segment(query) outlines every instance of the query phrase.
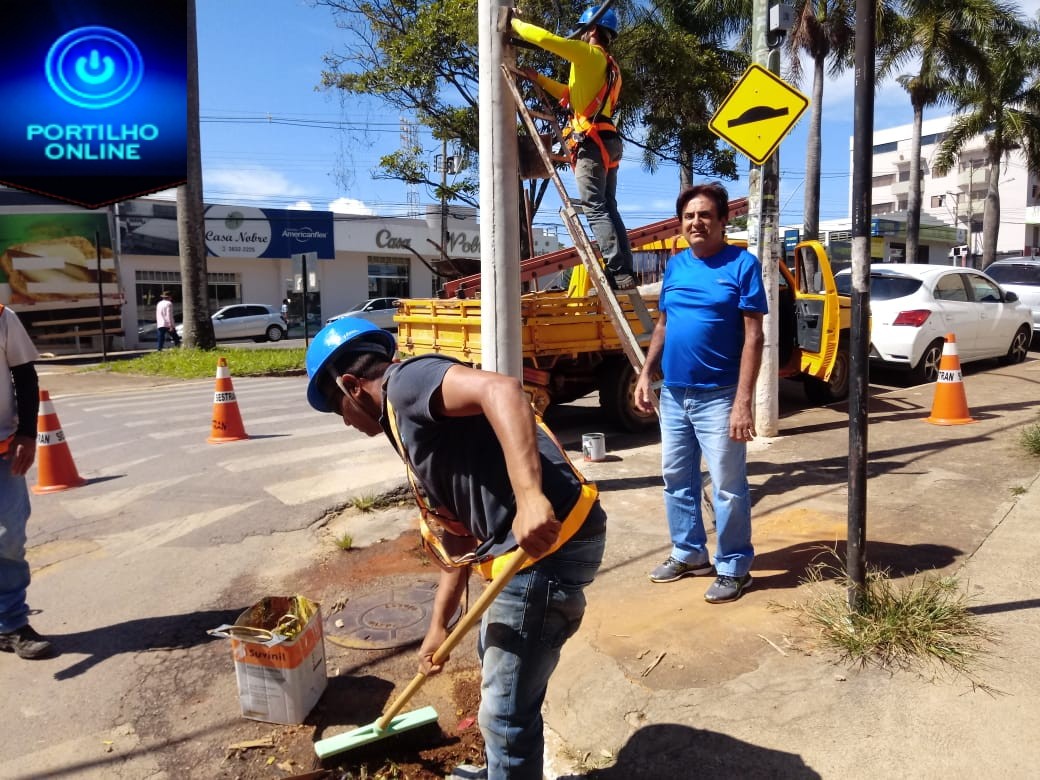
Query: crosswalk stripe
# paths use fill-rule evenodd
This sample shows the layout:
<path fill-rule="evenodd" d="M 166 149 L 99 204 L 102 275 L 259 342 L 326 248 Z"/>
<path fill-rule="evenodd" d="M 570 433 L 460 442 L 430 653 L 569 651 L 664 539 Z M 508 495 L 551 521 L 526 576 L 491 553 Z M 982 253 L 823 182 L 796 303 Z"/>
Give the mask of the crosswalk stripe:
<path fill-rule="evenodd" d="M 76 519 L 87 519 L 92 517 L 116 514 L 122 510 L 150 496 L 161 493 L 192 478 L 189 474 L 171 479 L 155 481 L 84 498 L 76 498 L 77 493 L 70 493 L 67 498 L 63 496 L 61 503 L 66 511 Z"/>
<path fill-rule="evenodd" d="M 334 496 L 358 495 L 364 492 L 405 478 L 403 473 L 396 469 L 391 471 L 385 461 L 380 463 L 352 464 L 347 468 L 322 469 L 315 475 L 265 486 L 266 491 L 287 506 L 292 506 Z"/>
<path fill-rule="evenodd" d="M 294 450 L 288 452 L 280 450 L 221 462 L 220 466 L 232 472 L 243 472 L 291 463 L 299 463 L 318 458 L 336 458 L 338 462 L 343 462 L 343 452 L 350 458 L 376 450 L 388 450 L 386 442 L 377 437 L 376 439 L 351 442 L 348 449 L 342 446 L 342 440 L 324 445 Z"/>
<path fill-rule="evenodd" d="M 122 557 L 169 544 L 199 529 L 204 528 L 238 513 L 248 510 L 261 502 L 256 501 L 245 504 L 228 505 L 197 513 L 177 517 L 170 520 L 132 529 L 128 531 L 107 536 L 100 536 L 97 541 L 116 557 Z"/>

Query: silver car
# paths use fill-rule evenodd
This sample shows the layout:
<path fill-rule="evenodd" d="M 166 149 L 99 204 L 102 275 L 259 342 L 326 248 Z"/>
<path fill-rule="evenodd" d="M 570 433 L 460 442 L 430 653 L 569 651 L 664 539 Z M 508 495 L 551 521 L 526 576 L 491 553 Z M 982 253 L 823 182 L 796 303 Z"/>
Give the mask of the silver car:
<path fill-rule="evenodd" d="M 991 264 L 985 269 L 985 273 L 998 282 L 1003 289 L 1015 293 L 1021 302 L 1030 307 L 1032 314 L 1034 335 L 1040 334 L 1040 258 L 1023 257 L 1011 259 L 999 260 Z"/>
<path fill-rule="evenodd" d="M 261 304 L 233 304 L 219 309 L 211 317 L 216 340 L 252 339 L 258 342 L 266 341 L 277 342 L 286 336 L 287 325 L 277 307 Z M 183 325 L 177 325 L 177 332 L 183 336 Z"/>
<path fill-rule="evenodd" d="M 397 324 L 394 320 L 394 316 L 397 312 L 399 299 L 392 297 L 381 297 L 367 300 L 359 303 L 346 312 L 326 319 L 327 324 L 345 317 L 355 317 L 367 320 L 381 329 L 397 332 Z"/>

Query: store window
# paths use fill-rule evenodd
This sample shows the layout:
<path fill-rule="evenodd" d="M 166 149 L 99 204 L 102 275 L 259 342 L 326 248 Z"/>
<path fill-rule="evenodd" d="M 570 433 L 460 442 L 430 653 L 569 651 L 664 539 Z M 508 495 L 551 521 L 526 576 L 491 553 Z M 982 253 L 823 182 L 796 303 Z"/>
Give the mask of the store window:
<path fill-rule="evenodd" d="M 368 256 L 368 299 L 385 297 L 406 298 L 410 296 L 410 260 L 401 258 L 378 256 Z"/>
<path fill-rule="evenodd" d="M 138 317 L 138 338 L 142 341 L 154 341 L 156 337 L 155 332 L 155 307 L 163 291 L 169 291 L 173 302 L 175 322 L 182 322 L 182 305 L 181 274 L 175 271 L 160 271 L 138 270 L 135 275 L 135 295 Z M 241 302 L 241 286 L 240 275 L 236 273 L 209 273 L 207 277 L 208 282 L 207 297 L 209 309 L 211 313 L 224 306 Z"/>

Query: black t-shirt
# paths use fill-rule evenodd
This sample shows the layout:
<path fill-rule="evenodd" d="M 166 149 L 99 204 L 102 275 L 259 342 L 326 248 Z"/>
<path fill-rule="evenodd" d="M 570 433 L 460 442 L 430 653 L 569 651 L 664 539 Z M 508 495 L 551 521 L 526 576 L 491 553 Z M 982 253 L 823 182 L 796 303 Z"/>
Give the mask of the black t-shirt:
<path fill-rule="evenodd" d="M 448 369 L 459 363 L 453 359 L 438 355 L 425 355 L 392 365 L 384 377 L 384 400 L 392 403 L 400 435 L 416 478 L 432 509 L 445 508 L 481 543 L 480 551 L 497 555 L 516 547 L 511 531 L 516 509 L 516 502 L 506 468 L 504 454 L 492 427 L 483 415 L 460 417 L 435 417 L 430 408 L 431 399 L 439 388 Z M 561 522 L 575 504 L 580 492 L 580 482 L 563 454 L 550 437 L 539 428 L 537 432 L 542 471 L 542 488 Z M 385 409 L 380 424 L 394 443 Z"/>

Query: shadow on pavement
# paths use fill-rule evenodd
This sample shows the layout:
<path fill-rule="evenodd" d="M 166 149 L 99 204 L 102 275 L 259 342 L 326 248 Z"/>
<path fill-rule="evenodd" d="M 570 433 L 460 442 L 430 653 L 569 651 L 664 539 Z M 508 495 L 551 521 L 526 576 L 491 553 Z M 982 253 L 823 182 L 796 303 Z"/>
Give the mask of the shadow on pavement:
<path fill-rule="evenodd" d="M 79 654 L 88 656 L 55 674 L 55 680 L 67 679 L 80 675 L 99 663 L 118 654 L 189 648 L 205 642 L 220 641 L 207 635 L 208 630 L 226 623 L 233 623 L 248 605 L 244 605 L 235 609 L 202 611 L 185 614 L 161 616 L 127 621 L 86 631 L 68 634 L 52 634 L 48 636 L 61 656 Z"/>
<path fill-rule="evenodd" d="M 752 569 L 755 590 L 784 589 L 796 588 L 803 582 L 810 567 L 819 566 L 821 579 L 832 580 L 841 578 L 846 559 L 846 541 L 816 540 L 756 554 Z M 866 544 L 866 555 L 870 568 L 885 571 L 892 577 L 902 577 L 945 568 L 955 562 L 963 551 L 949 546 L 926 543 L 910 545 L 869 540 Z M 774 571 L 780 573 L 759 575 L 758 571 Z"/>
<path fill-rule="evenodd" d="M 822 777 L 795 754 L 761 747 L 720 733 L 673 724 L 660 724 L 645 727 L 636 732 L 620 750 L 615 765 L 605 769 L 592 770 L 582 775 L 561 777 L 560 780 L 576 780 L 580 777 L 592 780 L 630 780 L 637 777 L 646 780 L 662 780 L 687 777 L 737 777 L 747 780 L 758 778 L 784 778 L 790 780 L 805 780 Z"/>

